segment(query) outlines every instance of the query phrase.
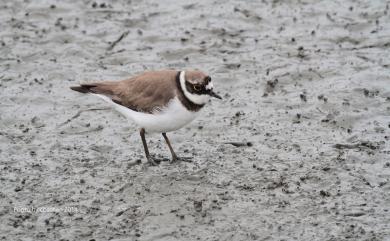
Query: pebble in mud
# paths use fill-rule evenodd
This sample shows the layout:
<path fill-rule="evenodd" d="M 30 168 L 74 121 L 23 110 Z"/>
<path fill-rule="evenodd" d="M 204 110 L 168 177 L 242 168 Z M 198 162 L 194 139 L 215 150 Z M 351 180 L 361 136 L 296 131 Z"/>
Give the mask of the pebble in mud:
<path fill-rule="evenodd" d="M 307 55 L 306 55 L 304 47 L 300 46 L 297 50 L 298 50 L 297 57 L 302 59 L 306 59 L 307 57 Z"/>
<path fill-rule="evenodd" d="M 320 194 L 322 197 L 330 197 L 331 196 L 329 192 L 322 190 L 321 189 Z"/>
<path fill-rule="evenodd" d="M 321 101 L 327 102 L 328 100 L 329 99 L 322 94 L 317 96 L 318 100 L 323 100 Z"/>
<path fill-rule="evenodd" d="M 269 96 L 268 95 L 269 93 L 273 93 L 275 88 L 277 85 L 279 81 L 277 78 L 276 79 L 267 81 L 266 86 L 266 88 L 264 92 L 263 97 Z"/>
<path fill-rule="evenodd" d="M 194 206 L 194 210 L 197 212 L 202 212 L 203 206 L 203 201 L 201 200 L 194 200 L 193 204 Z"/>
<path fill-rule="evenodd" d="M 300 99 L 305 102 L 307 102 L 307 97 L 305 93 L 301 93 L 303 94 L 300 94 Z"/>
<path fill-rule="evenodd" d="M 379 93 L 379 91 L 377 90 L 373 90 L 363 89 L 364 96 L 369 97 L 374 97 L 378 95 Z"/>

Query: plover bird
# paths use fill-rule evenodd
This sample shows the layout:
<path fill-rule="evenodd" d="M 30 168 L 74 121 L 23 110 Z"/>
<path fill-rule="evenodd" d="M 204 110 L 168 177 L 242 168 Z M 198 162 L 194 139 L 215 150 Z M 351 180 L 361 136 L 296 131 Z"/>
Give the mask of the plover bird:
<path fill-rule="evenodd" d="M 140 133 L 146 157 L 149 163 L 153 165 L 157 165 L 156 159 L 151 156 L 149 152 L 145 137 L 145 133 L 161 133 L 165 140 L 171 153 L 172 157 L 171 161 L 175 161 L 181 159 L 175 153 L 168 138 L 166 133 L 177 130 L 181 128 L 196 118 L 200 111 L 208 101 L 210 97 L 223 99 L 213 91 L 213 85 L 211 77 L 198 70 L 186 71 L 162 70 L 160 71 L 149 71 L 122 81 L 111 81 L 82 84 L 78 86 L 71 87 L 72 90 L 84 93 L 89 93 L 97 96 L 108 102 L 119 112 L 136 123 L 140 129 Z"/>

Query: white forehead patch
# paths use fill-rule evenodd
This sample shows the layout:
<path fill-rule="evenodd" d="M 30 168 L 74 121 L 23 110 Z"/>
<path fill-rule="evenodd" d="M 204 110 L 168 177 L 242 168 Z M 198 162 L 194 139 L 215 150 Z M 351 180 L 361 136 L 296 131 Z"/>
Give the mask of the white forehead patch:
<path fill-rule="evenodd" d="M 211 81 L 204 87 L 208 90 L 214 89 L 213 88 L 213 83 Z"/>
<path fill-rule="evenodd" d="M 205 94 L 199 95 L 190 93 L 186 88 L 185 79 L 185 71 L 181 71 L 180 76 L 180 85 L 183 91 L 185 96 L 191 101 L 196 104 L 201 105 L 206 104 L 208 101 L 210 97 L 210 96 Z"/>

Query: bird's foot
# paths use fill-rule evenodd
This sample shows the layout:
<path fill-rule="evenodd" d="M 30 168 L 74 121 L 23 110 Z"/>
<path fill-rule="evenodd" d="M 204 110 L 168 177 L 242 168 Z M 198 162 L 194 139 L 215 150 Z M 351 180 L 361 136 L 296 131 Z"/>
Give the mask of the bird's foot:
<path fill-rule="evenodd" d="M 161 160 L 153 157 L 152 156 L 148 156 L 150 157 L 147 157 L 148 163 L 150 166 L 156 166 L 160 164 Z"/>
<path fill-rule="evenodd" d="M 194 158 L 190 157 L 181 157 L 175 156 L 171 159 L 170 163 L 179 162 L 192 162 L 192 159 Z"/>

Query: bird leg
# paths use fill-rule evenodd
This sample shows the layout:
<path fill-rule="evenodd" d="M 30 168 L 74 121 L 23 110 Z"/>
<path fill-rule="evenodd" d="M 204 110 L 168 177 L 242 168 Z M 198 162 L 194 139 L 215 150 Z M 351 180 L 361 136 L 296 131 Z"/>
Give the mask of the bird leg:
<path fill-rule="evenodd" d="M 149 163 L 154 166 L 158 165 L 158 163 L 150 156 L 146 141 L 145 136 L 145 130 L 143 127 L 140 131 L 140 134 L 142 141 L 145 153 L 145 155 Z"/>
<path fill-rule="evenodd" d="M 163 136 L 168 146 L 172 156 L 171 162 L 174 162 L 179 160 L 184 161 L 189 161 L 192 159 L 190 158 L 184 158 L 178 157 L 174 151 L 168 138 L 166 134 L 167 133 L 162 133 Z"/>

